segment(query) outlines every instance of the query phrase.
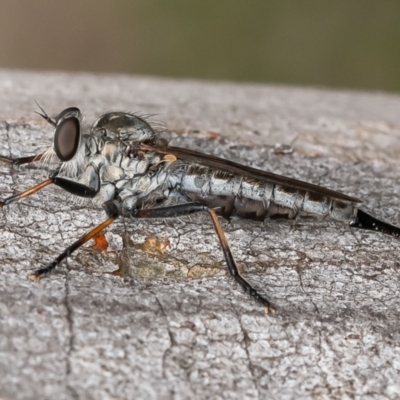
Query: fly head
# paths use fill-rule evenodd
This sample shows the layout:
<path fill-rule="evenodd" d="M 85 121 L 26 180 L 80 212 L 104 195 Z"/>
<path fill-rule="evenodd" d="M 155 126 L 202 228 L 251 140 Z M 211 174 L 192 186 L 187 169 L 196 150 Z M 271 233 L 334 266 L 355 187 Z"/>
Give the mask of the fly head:
<path fill-rule="evenodd" d="M 69 107 L 62 111 L 58 116 L 56 120 L 56 124 L 54 136 L 54 150 L 58 158 L 63 162 L 70 161 L 76 154 L 78 150 L 81 139 L 81 114 L 79 109 L 75 107 Z"/>

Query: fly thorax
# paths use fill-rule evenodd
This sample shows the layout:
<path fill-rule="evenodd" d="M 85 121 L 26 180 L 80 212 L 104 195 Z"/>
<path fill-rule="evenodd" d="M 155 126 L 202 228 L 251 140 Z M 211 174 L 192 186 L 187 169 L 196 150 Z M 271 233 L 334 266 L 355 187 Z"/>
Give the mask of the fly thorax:
<path fill-rule="evenodd" d="M 126 150 L 129 148 L 122 143 L 105 143 L 101 151 L 88 157 L 88 164 L 85 170 L 84 178 L 86 185 L 95 184 L 98 176 L 100 191 L 93 201 L 98 205 L 108 201 L 116 199 L 120 200 L 124 208 L 132 209 L 144 199 L 150 196 L 157 197 L 162 190 L 167 176 L 167 172 L 168 164 L 162 160 L 160 156 L 153 153 L 135 153 Z"/>
<path fill-rule="evenodd" d="M 144 119 L 134 114 L 123 112 L 111 112 L 102 115 L 92 126 L 91 131 L 91 135 L 101 137 L 107 142 L 108 141 L 136 142 L 139 143 L 153 140 L 155 137 L 155 132 L 149 123 Z"/>
<path fill-rule="evenodd" d="M 140 143 L 158 143 L 156 132 L 146 120 L 136 115 L 123 112 L 111 112 L 103 115 L 93 124 L 90 130 L 90 134 L 85 137 L 86 163 L 81 177 L 83 182 L 91 187 L 98 185 L 99 193 L 94 199 L 95 204 L 99 204 L 116 199 L 120 201 L 124 207 L 133 208 L 144 199 L 157 197 L 162 190 L 167 176 L 167 169 L 171 159 L 158 155 L 152 152 L 140 151 Z"/>

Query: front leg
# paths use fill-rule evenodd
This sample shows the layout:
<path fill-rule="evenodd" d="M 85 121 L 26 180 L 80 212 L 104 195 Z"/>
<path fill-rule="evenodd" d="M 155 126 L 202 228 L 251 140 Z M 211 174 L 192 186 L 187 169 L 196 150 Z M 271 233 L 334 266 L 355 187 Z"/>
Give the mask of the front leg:
<path fill-rule="evenodd" d="M 51 184 L 58 186 L 69 193 L 79 197 L 90 198 L 94 198 L 99 191 L 99 187 L 97 188 L 92 188 L 86 185 L 73 181 L 55 176 L 58 171 L 56 169 L 56 172 L 50 175 L 49 179 L 25 191 L 15 195 L 9 197 L 0 202 L 0 207 L 2 207 L 16 201 L 29 196 L 37 192 L 43 188 Z"/>
<path fill-rule="evenodd" d="M 16 165 L 20 165 L 29 163 L 39 161 L 44 157 L 44 153 L 38 155 L 25 157 L 13 158 L 2 156 L 0 156 L 0 161 L 14 166 Z M 47 114 L 39 104 L 35 101 L 39 108 L 40 108 L 41 112 L 35 112 L 43 118 L 50 124 L 54 127 L 56 127 L 56 122 L 47 115 Z"/>
<path fill-rule="evenodd" d="M 37 155 L 24 157 L 14 158 L 6 157 L 4 156 L 0 156 L 0 162 L 2 162 L 15 166 L 34 162 L 39 161 L 44 157 L 44 153 Z"/>
<path fill-rule="evenodd" d="M 39 155 L 29 156 L 25 157 L 13 158 L 2 156 L 0 156 L 0 161 L 15 166 L 29 163 L 39 161 L 44 157 L 44 153 Z M 51 125 L 56 128 L 56 122 L 51 118 L 50 118 L 40 105 L 35 101 L 39 108 L 40 108 L 41 112 L 35 112 L 39 115 L 44 119 Z"/>
<path fill-rule="evenodd" d="M 216 212 L 212 209 L 200 203 L 189 203 L 187 204 L 177 205 L 168 207 L 149 209 L 144 209 L 136 211 L 133 215 L 136 218 L 165 218 L 182 216 L 200 212 L 208 212 L 212 220 L 215 231 L 219 239 L 220 243 L 230 274 L 242 287 L 242 288 L 258 301 L 265 306 L 265 312 L 274 312 L 275 310 L 268 299 L 264 297 L 255 290 L 248 281 L 243 278 L 240 274 L 232 254 L 224 232 L 221 226 Z"/>

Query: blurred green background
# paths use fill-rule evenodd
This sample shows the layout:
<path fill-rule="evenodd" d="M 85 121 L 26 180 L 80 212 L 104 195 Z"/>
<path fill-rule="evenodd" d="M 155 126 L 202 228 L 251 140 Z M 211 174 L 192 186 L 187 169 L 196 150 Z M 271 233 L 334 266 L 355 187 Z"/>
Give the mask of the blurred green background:
<path fill-rule="evenodd" d="M 151 0 L 131 1 L 125 0 L 61 1 L 49 0 L 15 1 L 0 0 L 0 67 L 12 68 L 134 73 L 186 78 L 217 79 L 297 85 L 307 85 L 392 91 L 400 91 L 400 1 L 366 0 L 361 1 L 339 0 L 266 1 L 250 0 Z"/>

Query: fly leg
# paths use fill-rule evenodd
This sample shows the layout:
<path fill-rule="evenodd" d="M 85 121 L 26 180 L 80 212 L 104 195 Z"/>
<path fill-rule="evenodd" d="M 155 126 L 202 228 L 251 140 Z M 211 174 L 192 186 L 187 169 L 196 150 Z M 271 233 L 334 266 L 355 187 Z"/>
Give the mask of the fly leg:
<path fill-rule="evenodd" d="M 39 155 L 23 157 L 16 158 L 12 158 L 3 156 L 0 156 L 0 161 L 14 166 L 30 163 L 37 161 L 40 161 L 44 156 L 44 154 L 39 154 Z"/>
<path fill-rule="evenodd" d="M 230 248 L 223 230 L 218 219 L 216 212 L 212 209 L 200 203 L 189 203 L 186 204 L 160 208 L 138 210 L 138 211 L 132 215 L 136 218 L 163 218 L 176 217 L 201 212 L 208 212 L 211 218 L 223 252 L 229 271 L 232 276 L 242 287 L 242 288 L 258 301 L 265 306 L 265 312 L 274 312 L 275 308 L 271 304 L 269 300 L 261 295 L 252 287 L 250 283 L 241 276 L 238 269 L 232 254 Z"/>
<path fill-rule="evenodd" d="M 107 213 L 108 217 L 104 222 L 100 224 L 92 230 L 81 237 L 71 245 L 68 247 L 57 257 L 49 264 L 45 267 L 39 269 L 29 276 L 30 279 L 36 282 L 39 282 L 42 276 L 49 273 L 57 267 L 65 258 L 69 257 L 72 253 L 78 249 L 84 244 L 94 237 L 107 227 L 118 218 L 119 212 L 116 206 L 112 203 L 106 203 L 104 206 Z"/>
<path fill-rule="evenodd" d="M 9 197 L 0 202 L 0 207 L 2 207 L 16 201 L 29 196 L 37 192 L 48 185 L 53 184 L 60 187 L 68 192 L 72 194 L 80 197 L 91 198 L 95 197 L 98 192 L 98 189 L 94 189 L 83 184 L 66 179 L 55 176 L 57 172 L 57 169 L 56 172 L 50 175 L 50 178 L 27 190 L 18 194 Z"/>
<path fill-rule="evenodd" d="M 13 158 L 2 156 L 0 156 L 0 161 L 15 166 L 29 163 L 39 161 L 44 157 L 44 153 L 38 155 L 25 157 Z M 47 114 L 40 105 L 36 102 L 36 103 L 42 112 L 35 112 L 39 115 L 55 128 L 56 126 L 56 122 L 47 115 Z"/>
<path fill-rule="evenodd" d="M 60 187 L 70 193 L 77 196 L 82 197 L 91 198 L 95 197 L 99 190 L 99 188 L 94 188 L 63 178 L 57 176 L 59 170 L 55 170 L 48 179 L 33 187 L 25 191 L 0 201 L 0 207 L 2 207 L 16 201 L 29 196 L 37 192 L 48 185 L 53 184 Z M 41 276 L 53 270 L 56 266 L 73 252 L 108 226 L 118 217 L 118 211 L 115 206 L 109 205 L 108 203 L 104 205 L 109 218 L 90 232 L 83 236 L 69 247 L 55 259 L 52 263 L 45 267 L 38 270 L 29 277 L 35 281 L 39 281 Z"/>
<path fill-rule="evenodd" d="M 16 201 L 35 193 L 45 187 L 52 183 L 52 179 L 46 179 L 48 180 L 44 181 L 37 185 L 25 191 L 7 198 L 2 201 L 0 199 L 0 207 L 2 207 Z"/>

